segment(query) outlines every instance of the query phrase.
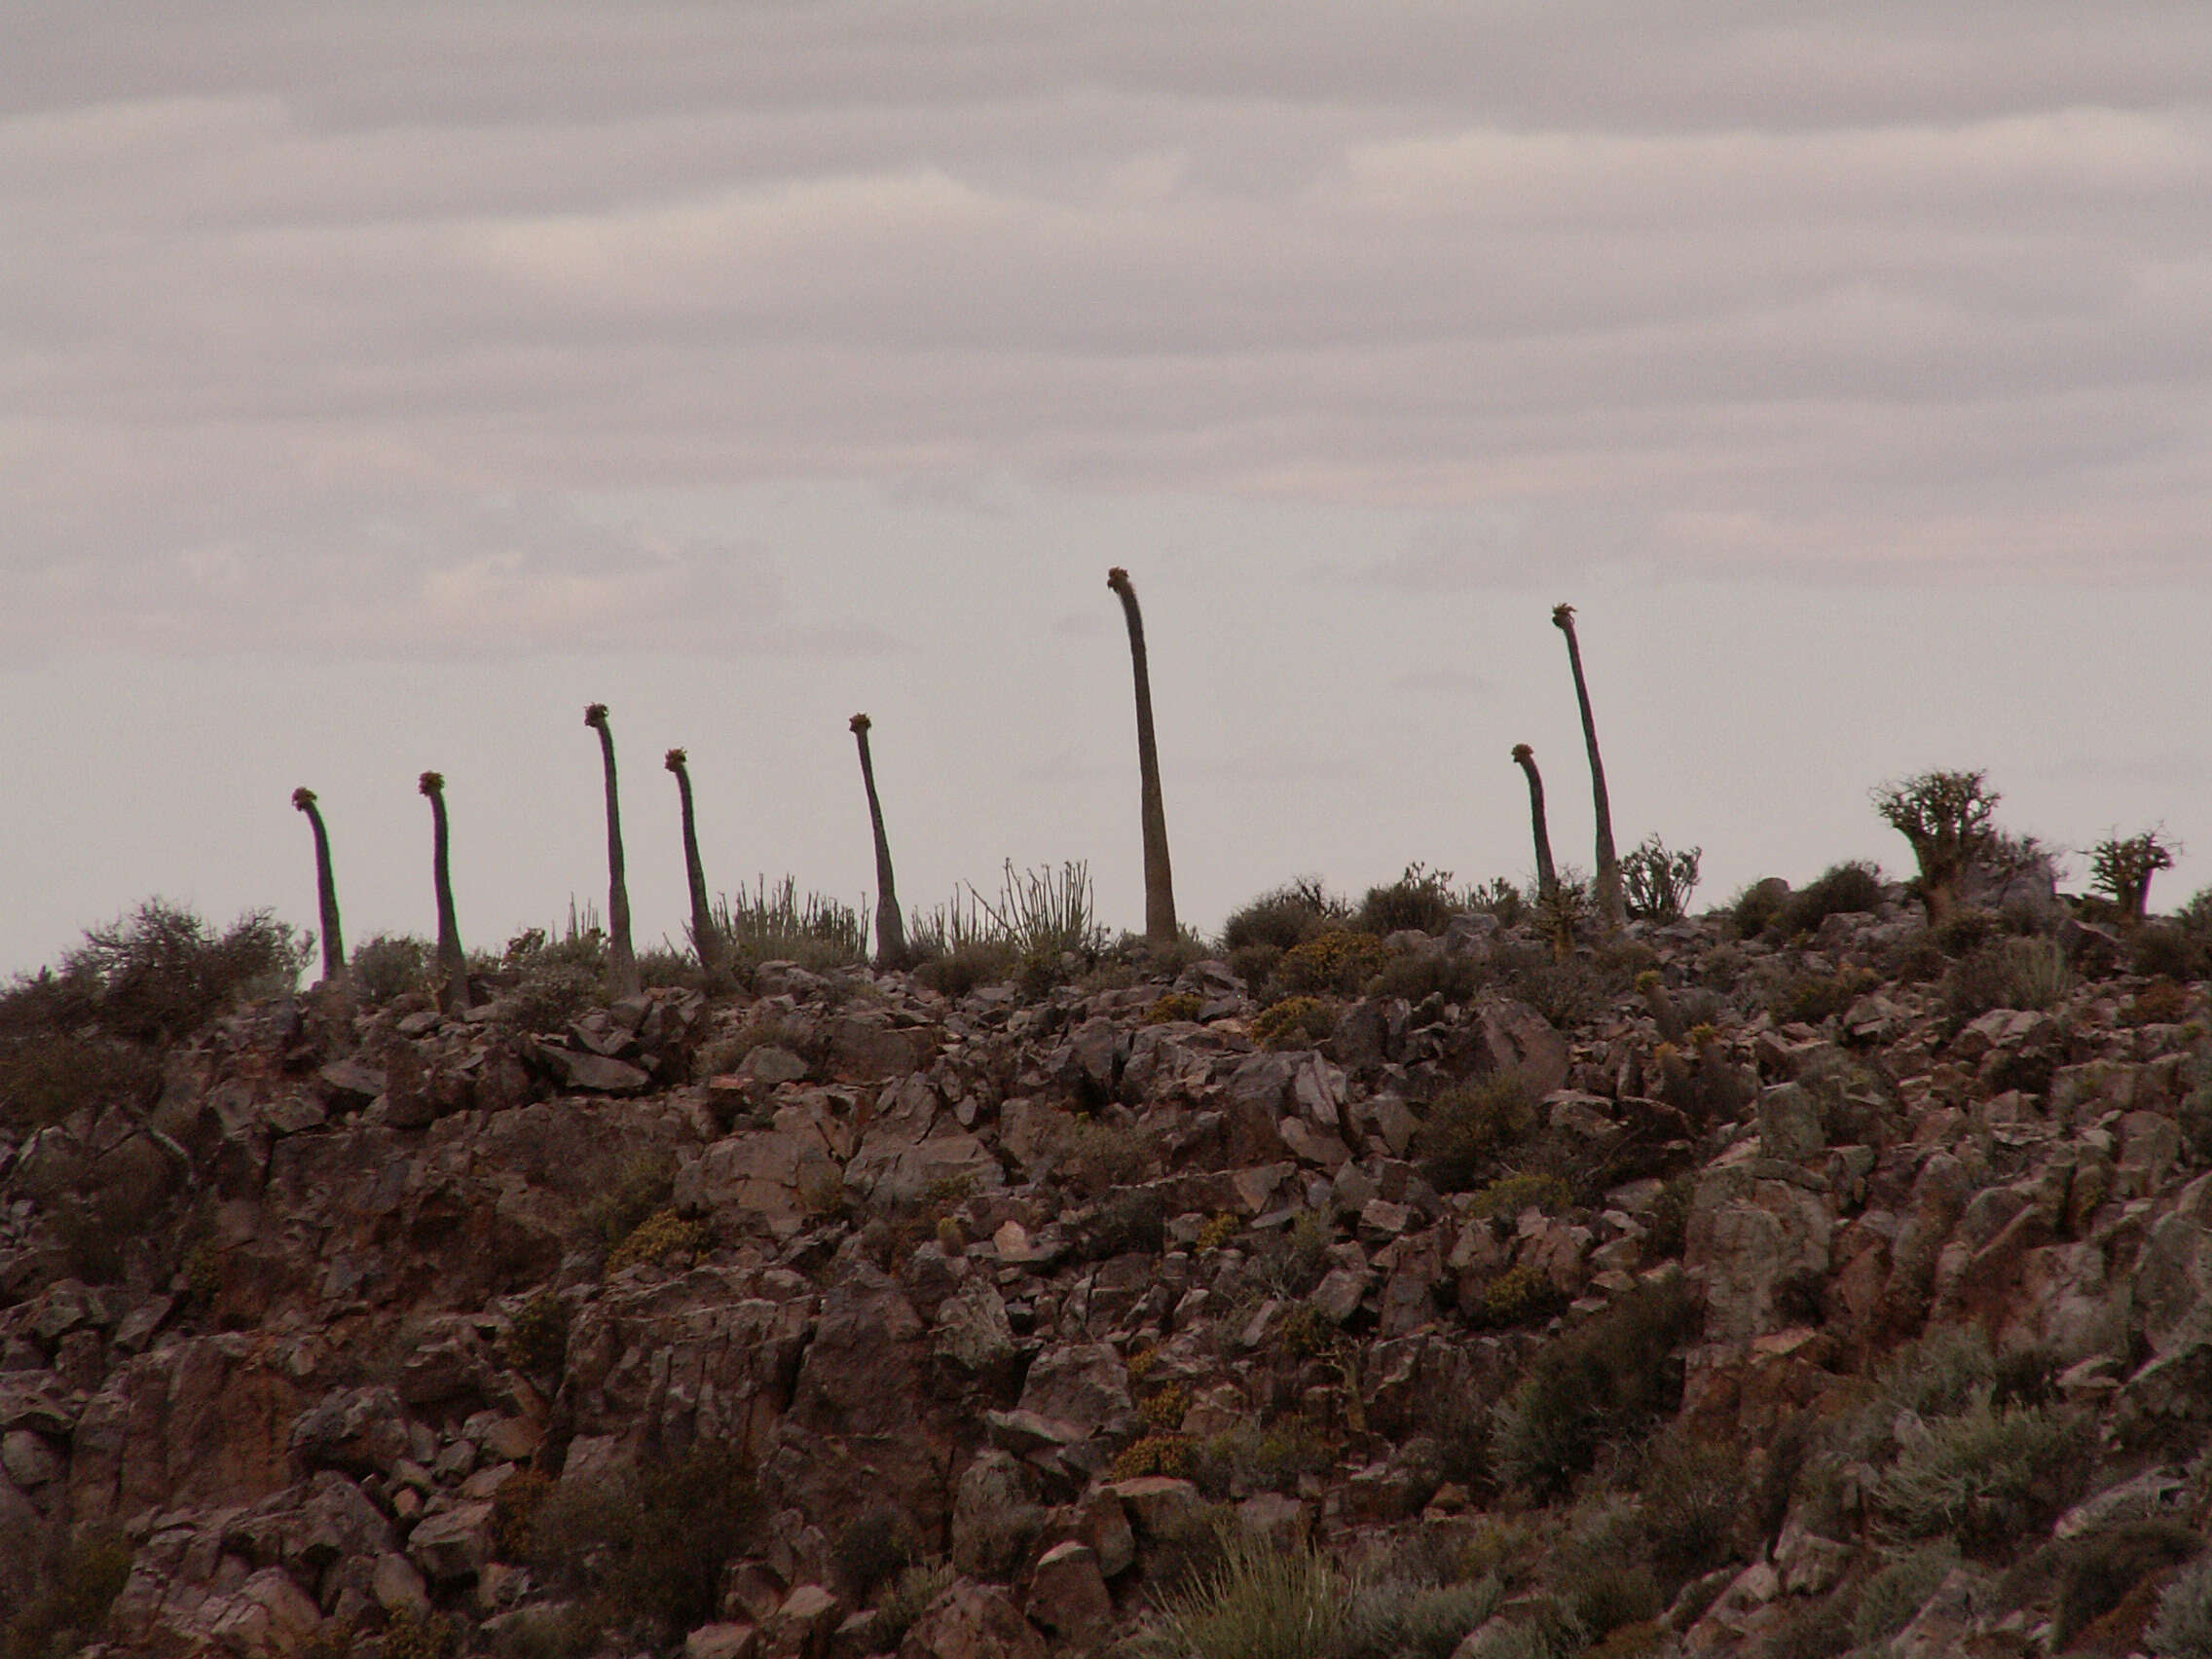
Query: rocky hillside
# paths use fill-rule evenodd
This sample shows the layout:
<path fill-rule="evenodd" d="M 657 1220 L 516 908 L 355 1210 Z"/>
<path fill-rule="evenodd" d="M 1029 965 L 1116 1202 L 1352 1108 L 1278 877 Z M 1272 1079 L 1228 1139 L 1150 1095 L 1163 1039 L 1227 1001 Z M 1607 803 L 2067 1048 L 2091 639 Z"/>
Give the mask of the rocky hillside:
<path fill-rule="evenodd" d="M 1894 887 L 1869 909 L 1718 912 L 1557 952 L 1529 923 L 1481 912 L 1385 938 L 1332 927 L 1226 960 L 1061 962 L 997 984 L 763 963 L 741 991 L 668 986 L 560 1018 L 525 977 L 463 1016 L 328 991 L 243 1006 L 153 1051 L 159 1079 L 50 1117 L 13 1100 L 0 1152 L 0 1619 L 10 1651 L 361 1655 L 660 1653 L 965 1659 L 1133 1648 L 1158 1655 L 2122 1654 L 2212 1650 L 2212 1586 L 2194 1563 L 2212 1508 L 2212 1011 L 2196 940 L 2157 952 L 2061 910 L 1969 913 L 1934 936 Z"/>

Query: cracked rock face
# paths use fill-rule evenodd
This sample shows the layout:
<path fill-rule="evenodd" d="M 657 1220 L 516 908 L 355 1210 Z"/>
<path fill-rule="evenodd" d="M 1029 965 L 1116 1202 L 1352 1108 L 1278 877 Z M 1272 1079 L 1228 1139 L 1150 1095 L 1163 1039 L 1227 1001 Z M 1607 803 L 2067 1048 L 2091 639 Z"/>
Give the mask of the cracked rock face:
<path fill-rule="evenodd" d="M 1251 1036 L 1266 989 L 1218 962 L 943 997 L 905 975 L 767 966 L 741 991 L 656 990 L 527 1030 L 518 993 L 455 1019 L 425 1006 L 239 1013 L 172 1047 L 153 1111 L 92 1110 L 0 1136 L 0 1605 L 27 1604 L 59 1539 L 106 1528 L 129 1559 L 108 1626 L 111 1651 L 276 1654 L 441 1620 L 466 1651 L 491 1651 L 608 1582 L 637 1493 L 697 1505 L 672 1534 L 714 1554 L 701 1589 L 641 1612 L 643 1639 L 699 1655 L 987 1656 L 1107 1651 L 1235 1538 L 1325 1556 L 1415 1599 L 1487 1550 L 1513 1550 L 1495 1635 L 1591 1593 L 1588 1563 L 1609 1560 L 1654 1653 L 1754 1654 L 1846 1609 L 1878 1572 L 1943 1543 L 1884 1636 L 1901 1650 L 1960 1652 L 2049 1623 L 2065 1549 L 2212 1513 L 2202 1450 L 2212 1433 L 2212 996 L 2183 986 L 2180 1020 L 2139 1024 L 2122 948 L 2089 951 L 2048 1008 L 1960 1010 L 1889 964 L 1927 941 L 1896 897 L 1795 940 L 1737 940 L 1719 918 L 1650 927 L 1559 964 L 1548 940 L 1479 914 L 1383 947 L 1419 994 L 1333 997 L 1317 1047 L 1269 1050 Z M 1924 1511 L 1914 1481 L 1974 1433 L 1953 1511 Z M 682 1470 L 744 1484 L 745 1525 L 723 1534 Z M 2149 1556 L 2114 1598 L 2147 1609 L 2179 1562 Z M 100 1250 L 85 1215 L 129 1219 Z"/>

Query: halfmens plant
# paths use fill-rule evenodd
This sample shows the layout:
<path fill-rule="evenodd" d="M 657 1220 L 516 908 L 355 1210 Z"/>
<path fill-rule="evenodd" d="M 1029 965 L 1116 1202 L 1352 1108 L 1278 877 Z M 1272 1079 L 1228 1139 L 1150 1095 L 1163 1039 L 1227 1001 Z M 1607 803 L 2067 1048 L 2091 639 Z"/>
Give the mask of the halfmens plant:
<path fill-rule="evenodd" d="M 1119 566 L 1109 571 L 1108 586 L 1122 602 L 1128 637 L 1134 683 L 1140 773 L 1141 812 L 1146 896 L 1146 940 L 1155 945 L 1173 945 L 1179 937 L 1155 731 L 1148 660 L 1141 611 L 1128 572 Z"/>
<path fill-rule="evenodd" d="M 449 1014 L 462 1012 L 471 1006 L 466 961 L 459 934 L 450 872 L 450 832 L 442 773 L 433 770 L 421 773 L 418 791 L 430 801 L 433 821 L 433 876 L 438 924 L 436 962 L 440 979 L 438 997 L 440 1008 Z"/>
<path fill-rule="evenodd" d="M 1531 745 L 1521 743 L 1513 746 L 1512 758 L 1526 774 L 1530 794 L 1538 898 L 1539 903 L 1549 903 L 1554 898 L 1557 887 L 1557 875 L 1550 843 L 1542 781 L 1534 759 Z"/>
<path fill-rule="evenodd" d="M 1987 788 L 1983 770 L 1930 771 L 1875 790 L 1872 800 L 1879 815 L 1909 841 L 1921 870 L 1917 885 L 1931 926 L 1941 924 L 1959 909 L 1961 887 L 1969 869 L 1997 843 L 1993 815 L 2001 794 Z"/>
<path fill-rule="evenodd" d="M 882 970 L 901 968 L 907 964 L 908 954 L 902 913 L 895 890 L 895 880 L 885 826 L 873 771 L 868 733 L 872 723 L 866 712 L 853 715 L 849 723 L 856 740 L 872 832 L 877 881 L 875 968 Z"/>
<path fill-rule="evenodd" d="M 1575 608 L 1569 604 L 1559 604 L 1553 608 L 1552 621 L 1566 638 L 1588 753 L 1594 797 L 1596 872 L 1592 894 L 1602 926 L 1617 931 L 1626 921 L 1622 885 L 1609 808 L 1609 800 L 1574 623 Z"/>
<path fill-rule="evenodd" d="M 701 966 L 711 977 L 723 972 L 728 959 L 728 941 L 714 920 L 697 838 L 693 794 L 687 769 L 687 756 L 683 748 L 670 748 L 664 757 L 665 768 L 675 776 L 680 793 L 682 830 L 691 919 L 692 944 Z"/>
<path fill-rule="evenodd" d="M 2157 871 L 2173 868 L 2177 849 L 2157 830 L 2146 830 L 2123 838 L 2110 834 L 2091 848 L 2091 884 L 2115 903 L 2125 922 L 2138 923 L 2146 919 L 2150 885 Z"/>
<path fill-rule="evenodd" d="M 329 842 L 314 792 L 303 786 L 293 791 L 292 805 L 310 820 L 316 862 L 318 905 L 324 983 L 338 983 L 346 977 L 346 961 Z"/>
<path fill-rule="evenodd" d="M 631 923 L 619 816 L 616 762 L 608 706 L 594 701 L 584 711 L 584 723 L 597 733 L 602 754 L 608 840 L 608 981 L 610 994 L 617 998 L 636 995 L 641 985 L 631 936 Z"/>

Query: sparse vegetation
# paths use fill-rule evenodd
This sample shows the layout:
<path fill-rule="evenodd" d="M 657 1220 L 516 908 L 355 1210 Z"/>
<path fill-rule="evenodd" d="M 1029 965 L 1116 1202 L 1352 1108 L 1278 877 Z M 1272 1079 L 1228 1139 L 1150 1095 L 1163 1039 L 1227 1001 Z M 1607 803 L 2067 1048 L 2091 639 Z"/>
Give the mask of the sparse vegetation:
<path fill-rule="evenodd" d="M 1697 847 L 1670 852 L 1655 832 L 1619 861 L 1626 914 L 1632 919 L 1674 921 L 1683 916 L 1689 896 L 1698 885 L 1702 849 Z"/>

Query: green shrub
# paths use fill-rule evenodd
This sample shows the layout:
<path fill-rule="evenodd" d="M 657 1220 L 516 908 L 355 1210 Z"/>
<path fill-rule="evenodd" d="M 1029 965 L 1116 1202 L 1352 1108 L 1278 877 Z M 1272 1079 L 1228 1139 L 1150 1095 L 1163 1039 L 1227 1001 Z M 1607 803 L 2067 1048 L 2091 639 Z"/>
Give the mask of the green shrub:
<path fill-rule="evenodd" d="M 1231 913 L 1224 925 L 1221 940 L 1223 949 L 1232 953 L 1256 945 L 1272 946 L 1276 952 L 1287 951 L 1327 928 L 1340 927 L 1348 919 L 1348 908 L 1342 901 L 1328 894 L 1317 879 L 1301 878 L 1264 895 Z"/>
<path fill-rule="evenodd" d="M 190 1033 L 240 998 L 291 992 L 313 948 L 267 910 L 249 912 L 219 936 L 195 914 L 156 899 L 145 902 L 127 918 L 87 932 L 84 943 L 63 957 L 63 977 L 90 986 L 95 1017 L 104 1029 L 132 1040 L 160 1044 Z"/>
<path fill-rule="evenodd" d="M 1327 1441 L 1305 1419 L 1289 1418 L 1265 1426 L 1249 1422 L 1198 1441 L 1191 1449 L 1190 1475 L 1206 1496 L 1217 1500 L 1263 1491 L 1295 1492 L 1302 1476 L 1324 1474 L 1335 1461 Z"/>
<path fill-rule="evenodd" d="M 1739 939 L 1755 939 L 1778 921 L 1791 896 L 1788 883 L 1777 877 L 1767 877 L 1748 885 L 1729 903 L 1728 911 L 1733 929 Z"/>
<path fill-rule="evenodd" d="M 379 1644 L 383 1659 L 453 1659 L 460 1646 L 460 1635 L 449 1616 L 434 1610 L 403 1609 L 391 1616 Z"/>
<path fill-rule="evenodd" d="M 1453 875 L 1450 871 L 1430 870 L 1419 863 L 1410 864 L 1396 882 L 1368 889 L 1359 911 L 1356 926 L 1366 932 L 1381 936 L 1410 930 L 1431 935 L 1441 935 L 1460 911 L 1453 891 Z"/>
<path fill-rule="evenodd" d="M 1335 1654 L 1343 1659 L 1449 1659 L 1461 1641 L 1493 1615 L 1503 1597 L 1497 1581 L 1487 1577 L 1471 1583 L 1438 1584 L 1392 1578 L 1354 1590 L 1346 1612 L 1345 1626 Z"/>
<path fill-rule="evenodd" d="M 707 1246 L 711 1235 L 704 1223 L 684 1219 L 672 1207 L 658 1210 L 637 1225 L 608 1255 L 606 1271 L 609 1276 L 639 1263 L 662 1264 L 679 1254 L 699 1252 Z"/>
<path fill-rule="evenodd" d="M 1252 1039 L 1265 1048 L 1275 1050 L 1316 1048 L 1327 1040 L 1334 1028 L 1335 1016 L 1327 1005 L 1309 994 L 1286 998 L 1264 1011 L 1253 1022 Z"/>
<path fill-rule="evenodd" d="M 1256 1246 L 1254 1265 L 1258 1276 L 1271 1294 L 1287 1301 L 1300 1301 L 1316 1287 L 1329 1270 L 1328 1251 L 1335 1240 L 1331 1227 L 1319 1211 L 1302 1210 L 1288 1229 L 1262 1238 Z"/>
<path fill-rule="evenodd" d="M 1104 1199 L 1083 1231 L 1084 1253 L 1088 1259 L 1097 1260 L 1131 1253 L 1158 1255 L 1166 1247 L 1167 1201 L 1161 1194 L 1147 1187 L 1123 1187 Z"/>
<path fill-rule="evenodd" d="M 1481 1189 L 1474 1196 L 1472 1214 L 1489 1219 L 1512 1219 L 1532 1206 L 1554 1214 L 1572 1206 L 1573 1193 L 1567 1182 L 1556 1174 L 1536 1171 L 1523 1171 L 1501 1177 Z"/>
<path fill-rule="evenodd" d="M 2058 1593 L 2054 1609 L 2056 1651 L 2064 1652 L 2074 1637 L 2120 1605 L 2150 1575 L 2194 1560 L 2203 1549 L 2202 1539 L 2181 1522 L 2148 1519 L 2072 1539 L 2058 1546 Z"/>
<path fill-rule="evenodd" d="M 940 994 L 956 1001 L 982 985 L 1008 982 L 1014 978 L 1020 963 L 1018 953 L 1006 940 L 975 940 L 922 962 L 914 971 L 914 977 Z"/>
<path fill-rule="evenodd" d="M 898 1575 L 878 1604 L 877 1641 L 879 1650 L 895 1650 L 933 1602 L 952 1585 L 958 1575 L 949 1562 L 938 1559 L 905 1567 Z"/>
<path fill-rule="evenodd" d="M 1401 953 L 1388 960 L 1369 984 L 1366 993 L 1377 998 L 1399 997 L 1418 1007 L 1433 996 L 1445 1003 L 1470 1004 L 1485 983 L 1486 970 L 1471 957 L 1431 950 Z"/>
<path fill-rule="evenodd" d="M 1714 1569 L 1728 1558 L 1745 1493 L 1745 1462 L 1738 1448 L 1671 1434 L 1661 1437 L 1646 1456 L 1638 1488 L 1642 1494 L 1637 1515 L 1643 1545 L 1657 1567 L 1676 1583 Z"/>
<path fill-rule="evenodd" d="M 536 1518 L 554 1490 L 554 1483 L 543 1473 L 534 1468 L 517 1469 L 499 1488 L 494 1497 L 491 1533 L 496 1559 L 514 1564 L 531 1560 L 535 1547 Z"/>
<path fill-rule="evenodd" d="M 734 899 L 720 895 L 714 908 L 714 925 L 728 939 L 741 959 L 750 964 L 785 959 L 815 972 L 866 961 L 868 949 L 868 915 L 866 903 L 856 907 L 813 892 L 800 897 L 793 877 L 787 875 L 772 889 L 760 875 L 753 892 L 739 888 Z"/>
<path fill-rule="evenodd" d="M 1494 877 L 1490 881 L 1471 888 L 1465 896 L 1465 906 L 1468 910 L 1487 913 L 1495 917 L 1502 926 L 1510 928 L 1526 919 L 1530 911 L 1528 897 L 1512 882 L 1500 877 Z"/>
<path fill-rule="evenodd" d="M 897 1509 L 879 1506 L 852 1519 L 839 1530 L 830 1550 L 831 1574 L 836 1587 L 851 1599 L 865 1602 L 884 1583 L 895 1579 L 912 1564 L 914 1553 L 904 1519 Z"/>
<path fill-rule="evenodd" d="M 1615 1501 L 1579 1516 L 1563 1546 L 1554 1552 L 1546 1575 L 1552 1592 L 1573 1627 L 1594 1642 L 1622 1628 L 1653 1620 L 1665 1607 L 1660 1588 L 1645 1558 L 1641 1515 L 1635 1505 Z"/>
<path fill-rule="evenodd" d="M 595 1183 L 600 1193 L 584 1209 L 581 1220 L 584 1233 L 610 1250 L 622 1243 L 644 1221 L 671 1203 L 676 1166 L 674 1156 L 666 1151 L 631 1152 L 609 1159 L 609 1170 Z"/>
<path fill-rule="evenodd" d="M 1493 1471 L 1501 1484 L 1545 1494 L 1558 1492 L 1587 1467 L 1605 1438 L 1625 1436 L 1677 1401 L 1682 1378 L 1674 1352 L 1695 1333 L 1698 1312 L 1679 1280 L 1671 1279 L 1638 1286 L 1580 1326 L 1562 1335 L 1535 1356 L 1520 1383 L 1493 1413 L 1492 1455 Z"/>
<path fill-rule="evenodd" d="M 375 934 L 354 946 L 349 967 L 352 987 L 366 1004 L 381 1005 L 407 994 L 428 989 L 433 952 L 430 942 L 417 937 Z"/>
<path fill-rule="evenodd" d="M 1619 870 L 1627 914 L 1632 918 L 1664 922 L 1679 919 L 1699 879 L 1702 850 L 1696 847 L 1670 853 L 1656 833 L 1619 859 Z"/>
<path fill-rule="evenodd" d="M 1929 1421 L 1902 1442 L 1897 1462 L 1880 1476 L 1871 1494 L 1874 1506 L 1901 1535 L 1917 1537 L 1945 1534 L 1987 1540 L 2017 1536 L 2063 1507 L 2079 1478 L 2085 1447 L 2083 1425 L 2069 1416 L 2037 1409 L 2000 1411 L 1978 1401 L 1960 1414 Z"/>
<path fill-rule="evenodd" d="M 72 1654 L 100 1637 L 111 1606 L 130 1573 L 134 1554 L 127 1538 L 115 1529 L 82 1526 L 52 1549 L 42 1563 L 28 1599 L 13 1609 L 0 1609 L 0 1659 L 48 1659 L 49 1655 Z"/>
<path fill-rule="evenodd" d="M 1946 1540 L 1912 1551 L 1879 1569 L 1862 1587 L 1852 1622 L 1852 1635 L 1862 1647 L 1883 1641 L 1906 1626 L 1959 1563 L 1957 1546 Z"/>
<path fill-rule="evenodd" d="M 1309 1548 L 1280 1553 L 1233 1530 L 1222 1537 L 1219 1563 L 1185 1589 L 1161 1597 L 1157 1612 L 1129 1645 L 1137 1659 L 1338 1659 L 1347 1630 L 1349 1604 L 1357 1587 L 1328 1557 Z"/>
<path fill-rule="evenodd" d="M 1273 970 L 1276 983 L 1293 995 L 1337 994 L 1357 994 L 1383 966 L 1387 954 L 1381 940 L 1373 934 L 1334 928 L 1317 934 L 1285 951 Z"/>
<path fill-rule="evenodd" d="M 550 1585 L 585 1598 L 601 1628 L 644 1620 L 666 1636 L 679 1635 L 716 1616 L 722 1569 L 730 1560 L 761 1547 L 766 1512 L 749 1470 L 732 1447 L 700 1444 L 685 1454 L 601 1480 L 558 1487 L 537 1511 L 532 1530 L 532 1564 Z"/>
<path fill-rule="evenodd" d="M 2160 1659 L 2212 1659 L 2212 1555 L 2201 1556 L 2175 1577 L 2162 1594 L 2149 1635 L 2151 1651 Z"/>
<path fill-rule="evenodd" d="M 2074 977 L 2059 946 L 2049 940 L 2009 938 L 1988 941 L 1955 964 L 1943 980 L 1942 994 L 1945 1011 L 1955 1025 L 1961 1026 L 1997 1009 L 2046 1010 L 2060 1002 L 2073 987 Z"/>
<path fill-rule="evenodd" d="M 1445 1191 L 1464 1190 L 1497 1158 L 1528 1140 L 1537 1128 L 1536 1104 L 1525 1080 L 1517 1074 L 1504 1073 L 1448 1089 L 1427 1106 L 1411 1147 L 1431 1181 Z"/>
<path fill-rule="evenodd" d="M 60 1122 L 80 1110 L 97 1113 L 113 1103 L 150 1104 L 162 1086 L 159 1056 L 139 1046 L 91 1032 L 80 1034 L 54 1028 L 16 1028 L 13 1020 L 0 1019 L 0 1124 L 21 1134 Z"/>
<path fill-rule="evenodd" d="M 1802 1022 L 1817 1025 L 1842 1014 L 1864 993 L 1880 982 L 1878 976 L 1862 969 L 1847 966 L 1831 974 L 1806 972 L 1791 975 L 1782 983 L 1769 1003 L 1770 1014 L 1777 1023 Z"/>
<path fill-rule="evenodd" d="M 514 1369 L 535 1379 L 558 1378 L 565 1362 L 570 1325 L 569 1307 L 549 1288 L 535 1295 L 513 1315 L 500 1343 L 502 1354 Z"/>
<path fill-rule="evenodd" d="M 1568 1301 L 1543 1272 L 1524 1264 L 1501 1271 L 1483 1287 L 1477 1309 L 1478 1323 L 1485 1328 L 1509 1328 L 1540 1322 L 1563 1310 Z"/>
<path fill-rule="evenodd" d="M 1882 899 L 1882 885 L 1878 867 L 1865 861 L 1849 861 L 1832 866 L 1805 888 L 1789 894 L 1769 917 L 1783 935 L 1791 938 L 1815 934 L 1829 915 L 1878 911 Z"/>
<path fill-rule="evenodd" d="M 1162 995 L 1153 1003 L 1144 1015 L 1144 1023 L 1157 1024 L 1196 1021 L 1204 1006 L 1200 998 L 1190 992 L 1171 992 Z"/>
<path fill-rule="evenodd" d="M 2206 977 L 2208 961 L 2212 961 L 2212 944 L 2180 927 L 2166 922 L 2150 922 L 2134 930 L 2128 940 L 2129 971 L 2147 977 L 2185 980 Z"/>

